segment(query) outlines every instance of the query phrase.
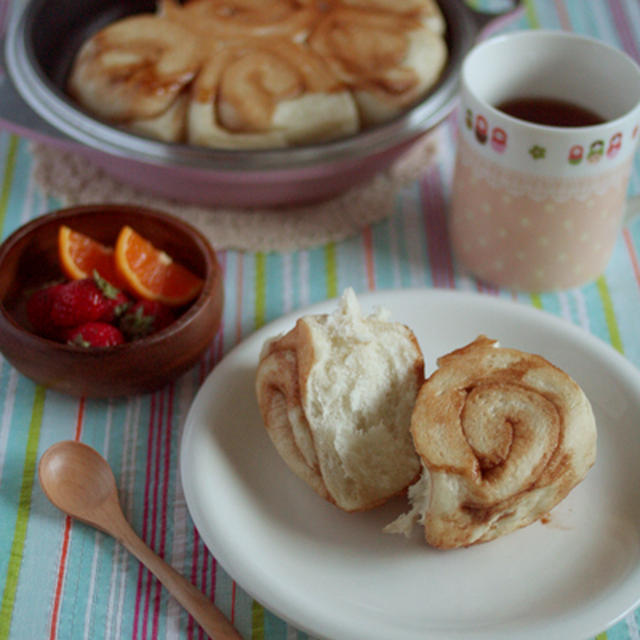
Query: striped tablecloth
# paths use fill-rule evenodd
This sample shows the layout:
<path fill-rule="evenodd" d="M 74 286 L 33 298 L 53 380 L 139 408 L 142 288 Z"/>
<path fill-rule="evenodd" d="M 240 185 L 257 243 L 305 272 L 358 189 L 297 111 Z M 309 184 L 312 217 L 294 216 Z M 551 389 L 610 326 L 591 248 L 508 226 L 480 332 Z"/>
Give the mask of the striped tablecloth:
<path fill-rule="evenodd" d="M 439 157 L 422 178 L 401 192 L 391 218 L 344 242 L 286 254 L 220 252 L 225 277 L 226 301 L 222 329 L 199 364 L 176 382 L 151 395 L 106 401 L 75 399 L 46 389 L 21 376 L 0 356 L 0 640 L 159 638 L 199 638 L 203 633 L 150 574 L 109 537 L 67 519 L 46 500 L 37 482 L 36 467 L 40 455 L 54 442 L 66 439 L 82 440 L 105 455 L 115 471 L 125 512 L 141 537 L 214 600 L 245 638 L 287 639 L 307 637 L 255 602 L 223 569 L 205 547 L 188 514 L 179 479 L 178 453 L 182 424 L 199 385 L 228 350 L 261 325 L 289 311 L 338 295 L 347 285 L 359 292 L 384 288 L 433 287 L 478 290 L 489 296 L 513 297 L 509 292 L 487 289 L 459 272 L 450 252 L 445 221 L 455 142 L 455 115 L 439 128 Z M 517 302 L 537 307 L 588 330 L 640 367 L 640 218 L 623 229 L 606 273 L 588 286 L 558 294 L 516 295 Z M 540 28 L 564 29 L 595 36 L 624 50 L 640 62 L 640 3 L 636 0 L 529 0 L 521 17 L 503 29 Z M 5 131 L 0 132 L 0 234 L 3 238 L 27 221 L 60 205 L 42 196 L 34 181 L 28 141 Z M 640 608 L 597 636 L 614 640 L 640 639 Z M 630 192 L 640 194 L 640 154 L 636 159 Z M 0 2 L 0 16 L 7 15 L 7 0 Z"/>

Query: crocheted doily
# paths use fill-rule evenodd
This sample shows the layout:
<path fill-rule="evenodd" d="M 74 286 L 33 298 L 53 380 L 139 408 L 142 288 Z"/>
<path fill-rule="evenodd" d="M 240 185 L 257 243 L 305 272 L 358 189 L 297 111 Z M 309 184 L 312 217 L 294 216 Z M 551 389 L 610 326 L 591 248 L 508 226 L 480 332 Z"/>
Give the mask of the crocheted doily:
<path fill-rule="evenodd" d="M 281 209 L 242 209 L 220 208 L 182 203 L 141 191 L 116 179 L 80 155 L 38 143 L 32 145 L 34 164 L 34 179 L 44 193 L 61 201 L 64 206 L 109 202 L 135 204 L 165 211 L 183 219 L 199 229 L 209 240 L 216 249 L 232 249 L 250 251 L 285 251 L 302 249 L 342 240 L 391 215 L 395 208 L 394 200 L 398 191 L 419 177 L 435 156 L 437 145 L 434 135 L 426 134 L 388 169 L 379 173 L 366 183 L 357 186 L 330 200 L 310 205 Z"/>

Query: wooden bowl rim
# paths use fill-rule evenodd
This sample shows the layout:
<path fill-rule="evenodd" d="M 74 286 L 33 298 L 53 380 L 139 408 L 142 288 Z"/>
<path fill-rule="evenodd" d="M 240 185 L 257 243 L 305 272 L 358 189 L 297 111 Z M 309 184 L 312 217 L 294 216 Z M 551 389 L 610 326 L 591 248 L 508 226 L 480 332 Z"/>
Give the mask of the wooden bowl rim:
<path fill-rule="evenodd" d="M 205 236 L 191 224 L 170 214 L 160 210 L 138 205 L 107 203 L 74 206 L 57 209 L 41 215 L 15 229 L 0 245 L 0 269 L 7 255 L 13 247 L 38 229 L 57 220 L 72 219 L 79 216 L 86 216 L 117 211 L 124 214 L 139 215 L 180 228 L 192 239 L 204 257 L 206 268 L 205 282 L 202 290 L 186 311 L 167 327 L 150 335 L 131 342 L 102 349 L 89 350 L 79 346 L 58 342 L 34 333 L 15 320 L 12 314 L 5 308 L 4 299 L 0 299 L 0 323 L 12 328 L 13 335 L 20 335 L 27 343 L 42 344 L 56 352 L 84 354 L 93 357 L 97 354 L 120 354 L 154 345 L 159 342 L 171 339 L 172 335 L 179 332 L 189 324 L 209 302 L 211 298 L 222 295 L 222 271 L 215 250 Z"/>

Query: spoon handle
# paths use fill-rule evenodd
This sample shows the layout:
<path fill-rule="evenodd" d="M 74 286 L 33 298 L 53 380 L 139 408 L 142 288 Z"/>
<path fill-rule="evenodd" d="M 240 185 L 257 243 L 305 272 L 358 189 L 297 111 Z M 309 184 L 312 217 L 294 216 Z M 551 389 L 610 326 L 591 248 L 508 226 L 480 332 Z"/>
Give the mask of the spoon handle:
<path fill-rule="evenodd" d="M 193 617 L 213 640 L 242 640 L 240 635 L 208 597 L 199 590 L 150 549 L 128 525 L 119 527 L 117 538 L 128 550 L 152 572 L 176 599 Z"/>

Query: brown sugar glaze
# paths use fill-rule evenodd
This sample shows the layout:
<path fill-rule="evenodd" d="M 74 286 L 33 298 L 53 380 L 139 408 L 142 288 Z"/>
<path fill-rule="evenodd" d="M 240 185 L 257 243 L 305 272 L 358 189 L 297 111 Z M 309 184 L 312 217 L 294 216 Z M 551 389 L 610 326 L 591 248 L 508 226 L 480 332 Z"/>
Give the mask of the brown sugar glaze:
<path fill-rule="evenodd" d="M 414 70 L 401 66 L 409 47 L 406 33 L 421 26 L 414 12 L 394 13 L 373 9 L 349 8 L 336 1 L 300 2 L 289 0 L 214 2 L 193 0 L 183 7 L 172 0 L 165 0 L 160 7 L 162 15 L 181 24 L 200 36 L 204 48 L 213 48 L 219 51 L 218 60 L 207 65 L 202 73 L 207 79 L 196 83 L 195 99 L 201 102 L 215 100 L 228 106 L 220 124 L 229 130 L 241 132 L 266 130 L 278 101 L 303 95 L 307 92 L 338 92 L 348 87 L 374 91 L 393 103 L 404 105 L 414 101 L 418 78 Z M 297 45 L 306 38 L 309 46 Z"/>

